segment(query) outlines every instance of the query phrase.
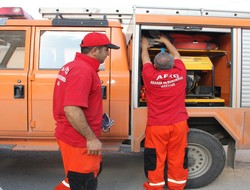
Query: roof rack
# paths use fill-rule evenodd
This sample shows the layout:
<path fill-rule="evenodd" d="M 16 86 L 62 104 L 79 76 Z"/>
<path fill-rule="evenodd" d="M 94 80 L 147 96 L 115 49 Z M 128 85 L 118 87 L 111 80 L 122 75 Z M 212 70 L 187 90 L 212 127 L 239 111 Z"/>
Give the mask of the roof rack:
<path fill-rule="evenodd" d="M 135 14 L 149 14 L 171 15 L 190 16 L 218 17 L 240 18 L 250 18 L 250 12 L 236 11 L 223 10 L 219 10 L 203 9 L 204 8 L 198 9 L 179 8 L 161 7 L 153 7 L 139 6 L 135 6 L 133 7 Z"/>
<path fill-rule="evenodd" d="M 198 9 L 188 8 L 161 7 L 135 6 L 130 9 L 130 8 L 125 9 L 121 8 L 117 9 L 113 8 L 74 8 L 40 8 L 39 11 L 42 15 L 43 18 L 53 19 L 56 18 L 82 18 L 104 19 L 102 18 L 120 20 L 121 24 L 126 24 L 130 21 L 133 14 L 153 14 L 170 15 L 193 16 L 197 16 L 218 17 L 241 18 L 250 18 L 250 12 L 239 11 L 221 10 L 204 9 L 202 8 Z"/>
<path fill-rule="evenodd" d="M 110 9 L 90 8 L 39 8 L 39 13 L 41 13 L 43 18 L 52 19 L 60 19 L 58 18 L 67 19 L 100 19 L 98 20 L 105 19 L 119 21 L 122 25 L 127 24 L 129 24 L 133 14 L 133 9 L 116 9 L 108 8 Z"/>
<path fill-rule="evenodd" d="M 60 19 L 83 19 L 90 20 L 94 21 L 97 20 L 100 22 L 105 20 L 112 21 L 117 21 L 122 25 L 123 29 L 123 31 L 126 35 L 126 41 L 128 42 L 131 36 L 131 34 L 130 27 L 133 20 L 133 9 L 120 9 L 108 8 L 104 9 L 96 8 L 50 8 L 42 7 L 44 8 L 39 8 L 39 13 L 41 13 L 43 18 L 51 19 L 57 20 L 58 23 Z"/>

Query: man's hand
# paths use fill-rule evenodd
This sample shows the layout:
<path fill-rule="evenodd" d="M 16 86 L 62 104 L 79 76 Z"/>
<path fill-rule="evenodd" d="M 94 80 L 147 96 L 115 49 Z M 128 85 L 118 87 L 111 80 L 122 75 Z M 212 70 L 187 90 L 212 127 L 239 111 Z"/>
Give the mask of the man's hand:
<path fill-rule="evenodd" d="M 102 144 L 99 139 L 95 138 L 94 139 L 88 140 L 87 141 L 87 148 L 89 156 L 90 154 L 93 155 L 101 155 L 102 153 Z"/>
<path fill-rule="evenodd" d="M 143 36 L 142 36 L 141 40 L 142 38 L 141 43 L 141 47 L 143 50 L 147 50 L 150 46 L 147 38 Z"/>
<path fill-rule="evenodd" d="M 166 43 L 164 42 L 169 41 L 167 37 L 165 36 L 167 35 L 162 34 L 157 37 L 159 38 L 156 38 L 153 40 L 161 43 Z"/>
<path fill-rule="evenodd" d="M 178 51 L 177 50 L 169 40 L 166 35 L 162 34 L 157 37 L 159 38 L 154 39 L 155 41 L 165 44 L 165 45 L 171 55 L 172 54 L 174 57 L 174 59 L 180 59 L 181 57 Z"/>
<path fill-rule="evenodd" d="M 92 130 L 89 126 L 87 122 L 86 118 L 81 108 L 77 106 L 65 106 L 64 108 L 65 114 L 69 122 L 72 126 L 75 129 L 85 138 L 87 142 L 87 146 L 88 154 L 99 155 L 103 154 L 102 153 L 102 144 L 96 136 Z"/>

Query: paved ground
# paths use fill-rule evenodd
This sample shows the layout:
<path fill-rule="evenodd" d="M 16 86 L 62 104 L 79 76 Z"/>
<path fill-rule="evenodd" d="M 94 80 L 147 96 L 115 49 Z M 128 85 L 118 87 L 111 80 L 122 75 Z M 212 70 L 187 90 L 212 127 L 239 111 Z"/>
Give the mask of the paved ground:
<path fill-rule="evenodd" d="M 0 149 L 0 190 L 52 190 L 53 188 L 64 176 L 63 171 L 60 154 L 59 152 L 15 152 L 5 149 Z M 98 190 L 143 190 L 142 185 L 145 180 L 143 169 L 143 153 L 132 153 L 128 151 L 122 151 L 120 152 L 104 152 L 104 164 L 103 171 L 100 176 Z M 230 168 L 226 167 L 220 176 L 212 183 L 207 186 L 199 189 L 204 190 L 250 190 L 250 182 L 249 178 L 250 172 L 250 151 L 241 150 L 237 152 L 236 160 L 236 167 L 234 170 Z"/>

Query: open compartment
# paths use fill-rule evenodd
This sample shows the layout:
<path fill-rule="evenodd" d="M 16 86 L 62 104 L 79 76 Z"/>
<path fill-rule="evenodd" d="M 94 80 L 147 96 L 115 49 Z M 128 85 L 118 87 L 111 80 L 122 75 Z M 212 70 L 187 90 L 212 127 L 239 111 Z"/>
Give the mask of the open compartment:
<path fill-rule="evenodd" d="M 203 106 L 207 107 L 220 106 L 230 106 L 230 100 L 231 94 L 230 85 L 231 77 L 230 79 L 231 69 L 231 29 L 203 28 L 199 28 L 198 31 L 189 30 L 185 30 L 181 27 L 162 30 L 155 30 L 151 28 L 149 29 L 141 29 L 141 35 L 147 37 L 152 45 L 149 51 L 152 62 L 155 55 L 159 52 L 164 50 L 165 46 L 152 40 L 155 33 L 162 33 L 167 36 L 180 53 L 187 70 L 186 106 Z M 146 106 L 146 95 L 141 74 L 142 68 L 141 62 L 139 65 L 138 96 L 139 106 Z"/>

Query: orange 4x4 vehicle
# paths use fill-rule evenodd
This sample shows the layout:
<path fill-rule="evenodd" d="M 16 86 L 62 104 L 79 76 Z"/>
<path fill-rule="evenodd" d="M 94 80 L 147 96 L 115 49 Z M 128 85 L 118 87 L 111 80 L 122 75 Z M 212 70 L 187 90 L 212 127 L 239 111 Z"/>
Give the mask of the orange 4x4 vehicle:
<path fill-rule="evenodd" d="M 51 19 L 34 20 L 20 8 L 0 8 L 0 121 L 0 145 L 9 145 L 14 150 L 58 150 L 54 136 L 54 122 L 52 114 L 52 97 L 54 82 L 59 69 L 64 64 L 73 59 L 75 52 L 80 50 L 79 44 L 86 33 L 95 31 L 105 33 L 113 43 L 119 45 L 120 49 L 115 51 L 111 50 L 110 55 L 101 66 L 99 73 L 102 85 L 104 110 L 115 122 L 109 131 L 102 133 L 101 138 L 106 148 L 118 150 L 121 144 L 129 144 L 134 152 L 143 151 L 144 132 L 146 124 L 147 109 L 146 96 L 141 75 L 140 45 L 141 35 L 151 38 L 156 30 L 167 35 L 177 47 L 188 70 L 186 104 L 189 116 L 188 122 L 190 127 L 189 140 L 189 176 L 187 187 L 196 188 L 204 186 L 218 177 L 223 170 L 226 163 L 230 166 L 234 167 L 236 149 L 248 149 L 250 145 L 250 63 L 249 59 L 250 43 L 250 14 L 238 12 L 175 9 L 135 7 L 127 11 L 121 10 L 77 9 L 39 9 L 43 16 Z M 161 44 L 154 44 L 149 50 L 151 58 L 162 49 Z M 227 157 L 225 151 L 227 147 Z"/>

